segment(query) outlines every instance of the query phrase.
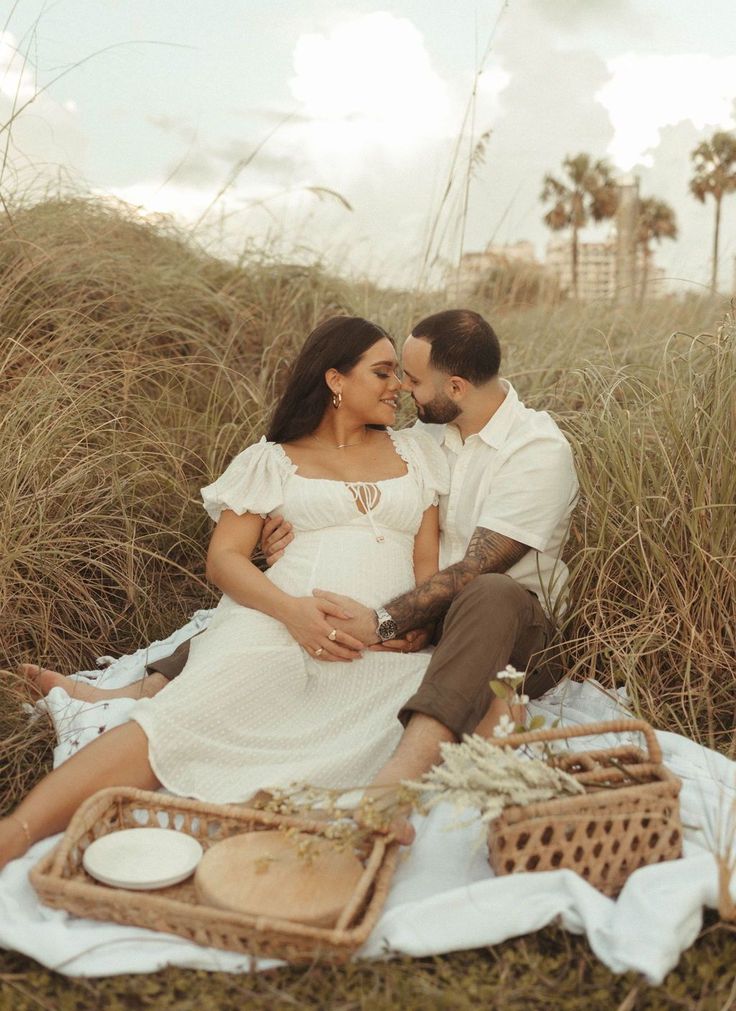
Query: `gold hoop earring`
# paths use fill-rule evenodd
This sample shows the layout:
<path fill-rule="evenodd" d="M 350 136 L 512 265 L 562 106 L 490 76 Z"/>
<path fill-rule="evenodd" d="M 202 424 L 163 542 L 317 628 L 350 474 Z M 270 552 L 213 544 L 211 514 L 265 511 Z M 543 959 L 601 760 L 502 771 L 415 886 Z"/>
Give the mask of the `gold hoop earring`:
<path fill-rule="evenodd" d="M 337 409 L 340 407 L 342 400 L 342 396 L 340 392 L 333 392 L 332 397 L 332 403 L 334 408 Z"/>

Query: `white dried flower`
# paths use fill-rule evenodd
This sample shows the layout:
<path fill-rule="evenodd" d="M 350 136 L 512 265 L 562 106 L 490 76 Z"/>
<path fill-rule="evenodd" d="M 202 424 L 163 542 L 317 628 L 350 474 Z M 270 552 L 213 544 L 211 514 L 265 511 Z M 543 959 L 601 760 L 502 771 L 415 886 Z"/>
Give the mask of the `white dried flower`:
<path fill-rule="evenodd" d="M 515 731 L 515 723 L 508 714 L 503 714 L 494 728 L 493 735 L 496 738 L 504 738 L 509 736 Z"/>
<path fill-rule="evenodd" d="M 513 666 L 509 664 L 505 668 L 505 669 L 496 675 L 496 680 L 503 681 L 517 682 L 524 679 L 524 674 L 516 670 Z"/>
<path fill-rule="evenodd" d="M 428 809 L 443 801 L 449 801 L 459 808 L 475 807 L 480 810 L 481 820 L 486 823 L 497 817 L 506 806 L 529 804 L 569 794 L 584 793 L 584 787 L 570 775 L 537 759 L 526 757 L 508 748 L 501 747 L 478 735 L 466 735 L 460 744 L 446 742 L 441 745 L 442 764 L 435 766 L 417 782 L 404 783 L 408 788 L 422 797 L 424 807 Z"/>
<path fill-rule="evenodd" d="M 528 704 L 530 700 L 529 696 L 526 694 L 522 694 L 517 696 L 513 703 L 524 706 Z"/>

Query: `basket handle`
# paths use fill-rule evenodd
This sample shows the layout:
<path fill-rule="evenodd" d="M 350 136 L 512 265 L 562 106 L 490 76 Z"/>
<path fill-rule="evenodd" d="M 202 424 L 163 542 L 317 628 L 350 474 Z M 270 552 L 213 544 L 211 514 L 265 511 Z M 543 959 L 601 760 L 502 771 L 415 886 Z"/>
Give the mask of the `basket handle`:
<path fill-rule="evenodd" d="M 654 764 L 661 764 L 662 758 L 661 750 L 653 729 L 648 723 L 642 720 L 626 720 L 622 719 L 581 725 L 574 727 L 562 727 L 543 729 L 510 735 L 509 737 L 487 738 L 492 743 L 504 747 L 509 746 L 515 748 L 525 744 L 544 742 L 605 733 L 617 733 L 639 731 L 643 734 L 646 740 L 649 761 Z"/>

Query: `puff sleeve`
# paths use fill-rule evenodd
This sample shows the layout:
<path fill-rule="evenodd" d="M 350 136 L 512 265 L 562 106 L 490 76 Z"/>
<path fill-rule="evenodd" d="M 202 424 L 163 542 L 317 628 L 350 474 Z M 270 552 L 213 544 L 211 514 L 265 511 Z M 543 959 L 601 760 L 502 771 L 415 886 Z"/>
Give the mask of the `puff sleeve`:
<path fill-rule="evenodd" d="M 423 510 L 438 504 L 439 496 L 448 494 L 450 483 L 450 469 L 443 449 L 434 437 L 427 432 L 415 427 L 394 434 L 401 454 L 415 473 L 420 489 L 421 501 Z"/>
<path fill-rule="evenodd" d="M 212 519 L 217 523 L 223 510 L 230 509 L 238 515 L 248 512 L 264 516 L 283 504 L 283 486 L 285 481 L 296 469 L 278 444 L 266 442 L 265 438 L 235 456 L 222 475 L 211 484 L 201 489 L 201 493 L 204 507 Z"/>

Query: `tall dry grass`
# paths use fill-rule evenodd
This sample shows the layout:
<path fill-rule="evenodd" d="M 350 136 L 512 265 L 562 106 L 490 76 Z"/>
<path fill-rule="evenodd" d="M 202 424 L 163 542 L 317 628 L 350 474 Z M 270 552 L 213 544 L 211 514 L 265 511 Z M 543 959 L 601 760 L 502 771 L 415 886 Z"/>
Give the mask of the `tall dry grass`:
<path fill-rule="evenodd" d="M 68 670 L 88 665 L 98 653 L 124 652 L 167 632 L 213 598 L 202 576 L 208 525 L 197 492 L 240 448 L 260 436 L 285 372 L 301 340 L 319 319 L 340 311 L 377 318 L 400 339 L 420 316 L 446 306 L 444 294 L 384 291 L 370 284 L 336 280 L 318 266 L 294 266 L 259 258 L 234 265 L 215 260 L 164 221 L 142 222 L 123 208 L 87 200 L 54 200 L 4 213 L 0 226 L 0 667 L 32 659 Z M 734 348 L 736 330 L 731 319 L 717 326 L 722 307 L 708 301 L 672 299 L 634 309 L 607 306 L 518 306 L 501 312 L 495 304 L 477 304 L 496 324 L 505 349 L 505 370 L 529 404 L 552 409 L 574 442 L 583 493 L 571 541 L 572 578 L 566 661 L 572 671 L 626 684 L 639 710 L 657 725 L 688 731 L 728 748 L 734 720 L 735 495 Z M 39 730 L 37 750 L 30 752 L 17 679 L 4 677 L 4 743 L 0 768 L 7 803 L 39 768 L 45 739 Z"/>
<path fill-rule="evenodd" d="M 580 408 L 564 415 L 579 461 L 583 498 L 574 533 L 577 551 L 573 559 L 572 611 L 568 619 L 571 670 L 625 685 L 636 708 L 659 726 L 694 734 L 711 745 L 733 751 L 736 702 L 736 328 L 729 318 L 711 335 L 675 335 L 663 342 L 658 367 L 591 366 L 580 370 Z"/>
<path fill-rule="evenodd" d="M 507 314 L 499 326 L 506 353 L 506 372 L 529 405 L 552 411 L 573 442 L 581 486 L 581 501 L 575 516 L 568 553 L 571 571 L 570 608 L 563 622 L 565 666 L 576 676 L 593 675 L 612 687 L 625 685 L 636 709 L 658 727 L 679 731 L 734 754 L 736 718 L 736 322 L 729 304 L 708 298 L 672 296 L 640 306 L 586 305 L 533 306 Z M 494 306 L 485 304 L 492 319 Z"/>

